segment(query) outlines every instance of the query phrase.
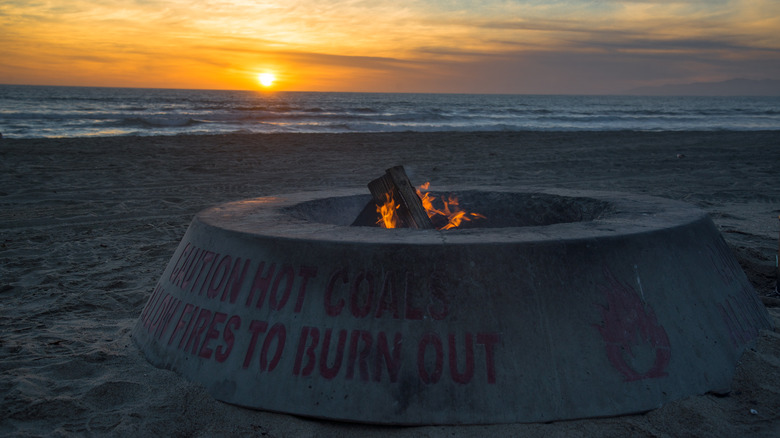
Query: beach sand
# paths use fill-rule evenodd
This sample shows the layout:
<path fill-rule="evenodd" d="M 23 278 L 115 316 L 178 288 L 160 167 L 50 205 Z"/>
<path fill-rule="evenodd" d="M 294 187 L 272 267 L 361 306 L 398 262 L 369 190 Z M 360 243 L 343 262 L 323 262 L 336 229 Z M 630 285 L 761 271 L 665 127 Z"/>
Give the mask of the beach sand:
<path fill-rule="evenodd" d="M 682 436 L 780 436 L 780 330 L 765 331 L 741 359 L 729 395 L 694 395 L 643 414 L 538 424 L 471 426 L 385 427 L 323 421 L 241 408 L 214 400 L 202 388 L 172 372 L 150 366 L 128 335 L 195 213 L 208 206 L 238 199 L 315 189 L 362 187 L 389 167 L 403 163 L 414 182 L 432 181 L 432 185 L 519 185 L 642 193 L 685 201 L 708 211 L 776 321 L 780 323 L 780 310 L 774 288 L 780 206 L 780 131 L 773 132 L 397 133 L 365 134 L 293 134 L 0 140 L 0 436 L 132 435 L 137 436 L 314 436 L 471 437 Z"/>

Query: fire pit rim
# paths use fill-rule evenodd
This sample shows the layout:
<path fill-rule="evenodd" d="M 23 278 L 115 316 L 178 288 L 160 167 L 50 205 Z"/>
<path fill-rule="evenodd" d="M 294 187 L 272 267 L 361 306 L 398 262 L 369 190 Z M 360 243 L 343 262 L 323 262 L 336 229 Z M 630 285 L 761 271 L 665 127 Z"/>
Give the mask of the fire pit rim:
<path fill-rule="evenodd" d="M 652 232 L 688 224 L 707 217 L 707 213 L 694 206 L 667 198 L 620 192 L 580 190 L 526 186 L 455 186 L 437 188 L 438 192 L 477 191 L 517 193 L 533 193 L 575 198 L 590 198 L 608 202 L 610 206 L 609 213 L 592 220 L 544 225 L 492 228 L 478 228 L 446 230 L 387 229 L 372 227 L 358 227 L 311 221 L 290 214 L 288 209 L 304 202 L 366 194 L 366 188 L 351 188 L 300 192 L 260 197 L 224 203 L 203 210 L 196 215 L 201 223 L 230 231 L 280 239 L 382 244 L 475 244 L 513 241 L 526 242 L 586 238 L 602 238 Z"/>
<path fill-rule="evenodd" d="M 152 293 L 131 335 L 151 363 L 175 371 L 202 385 L 217 399 L 242 406 L 305 416 L 365 423 L 422 425 L 546 422 L 641 412 L 690 395 L 727 389 L 740 355 L 771 320 L 708 215 L 693 206 L 665 199 L 619 193 L 493 186 L 487 190 L 532 190 L 536 192 L 600 197 L 614 203 L 610 218 L 585 222 L 502 229 L 490 228 L 445 232 L 328 225 L 290 216 L 284 207 L 308 200 L 365 192 L 355 189 L 299 193 L 243 200 L 206 209 L 195 217 Z M 625 351 L 638 351 L 637 362 L 625 356 Z"/>

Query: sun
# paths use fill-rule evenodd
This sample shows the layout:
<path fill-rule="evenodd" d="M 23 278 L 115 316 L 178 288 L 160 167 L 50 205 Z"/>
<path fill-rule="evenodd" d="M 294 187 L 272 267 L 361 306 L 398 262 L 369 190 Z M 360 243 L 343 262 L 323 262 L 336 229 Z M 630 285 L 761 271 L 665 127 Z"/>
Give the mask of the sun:
<path fill-rule="evenodd" d="M 258 76 L 258 80 L 262 86 L 266 87 L 270 87 L 274 82 L 276 78 L 275 77 L 272 73 L 260 73 Z"/>

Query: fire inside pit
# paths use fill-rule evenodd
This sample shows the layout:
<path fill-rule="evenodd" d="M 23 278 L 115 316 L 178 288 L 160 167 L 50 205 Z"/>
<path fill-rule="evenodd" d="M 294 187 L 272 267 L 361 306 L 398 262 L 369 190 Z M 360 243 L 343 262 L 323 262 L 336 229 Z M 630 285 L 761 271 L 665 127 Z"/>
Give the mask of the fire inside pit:
<path fill-rule="evenodd" d="M 478 213 L 468 212 L 460 208 L 460 200 L 454 195 L 443 196 L 438 197 L 427 191 L 431 183 L 428 182 L 417 188 L 416 192 L 427 215 L 436 229 L 445 230 L 456 228 L 475 219 L 483 219 L 486 217 Z M 388 193 L 385 196 L 385 202 L 377 206 L 378 219 L 376 223 L 384 228 L 397 228 L 399 224 L 397 212 L 401 206 L 395 200 L 392 194 Z M 433 205 L 438 202 L 441 206 Z"/>
<path fill-rule="evenodd" d="M 462 208 L 485 216 L 450 230 L 377 228 L 375 208 L 369 225 L 352 226 L 374 198 L 363 190 L 302 193 L 234 202 L 207 209 L 196 216 L 144 308 L 132 336 L 151 363 L 176 370 L 204 386 L 218 399 L 243 406 L 330 419 L 389 424 L 442 424 L 528 422 L 615 415 L 650 410 L 669 400 L 728 388 L 741 353 L 770 321 L 747 279 L 707 215 L 688 205 L 666 199 L 609 193 L 523 188 L 440 188 L 435 196 L 457 194 Z"/>
<path fill-rule="evenodd" d="M 402 227 L 420 229 L 433 229 L 446 230 L 459 227 L 462 223 L 484 218 L 483 214 L 468 212 L 460 207 L 460 202 L 454 194 L 439 197 L 432 195 L 428 190 L 431 183 L 427 182 L 414 190 L 411 183 L 402 166 L 396 166 L 387 170 L 383 176 L 369 183 L 368 186 L 373 198 L 355 220 L 353 225 L 371 225 L 375 216 L 377 225 L 389 229 Z"/>

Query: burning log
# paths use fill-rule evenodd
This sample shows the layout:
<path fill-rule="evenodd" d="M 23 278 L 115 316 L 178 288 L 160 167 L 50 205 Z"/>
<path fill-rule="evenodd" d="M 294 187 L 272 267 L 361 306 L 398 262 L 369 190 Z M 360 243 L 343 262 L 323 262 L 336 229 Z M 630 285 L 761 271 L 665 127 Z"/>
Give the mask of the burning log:
<path fill-rule="evenodd" d="M 364 209 L 352 225 L 376 225 L 377 212 L 381 215 L 379 220 L 384 222 L 386 228 L 402 227 L 420 229 L 435 229 L 424 207 L 421 200 L 402 166 L 396 166 L 386 170 L 383 176 L 370 182 L 368 186 L 373 198 Z"/>
<path fill-rule="evenodd" d="M 415 189 L 412 185 L 402 166 L 397 166 L 386 170 L 385 175 L 370 182 L 368 186 L 373 198 L 364 208 L 352 224 L 354 226 L 370 226 L 379 225 L 385 228 L 405 228 L 446 230 L 458 227 L 464 222 L 486 218 L 479 213 L 467 212 L 460 207 L 458 198 L 451 194 L 437 199 L 428 192 L 429 181 Z M 441 207 L 434 206 L 435 201 L 439 203 Z"/>

